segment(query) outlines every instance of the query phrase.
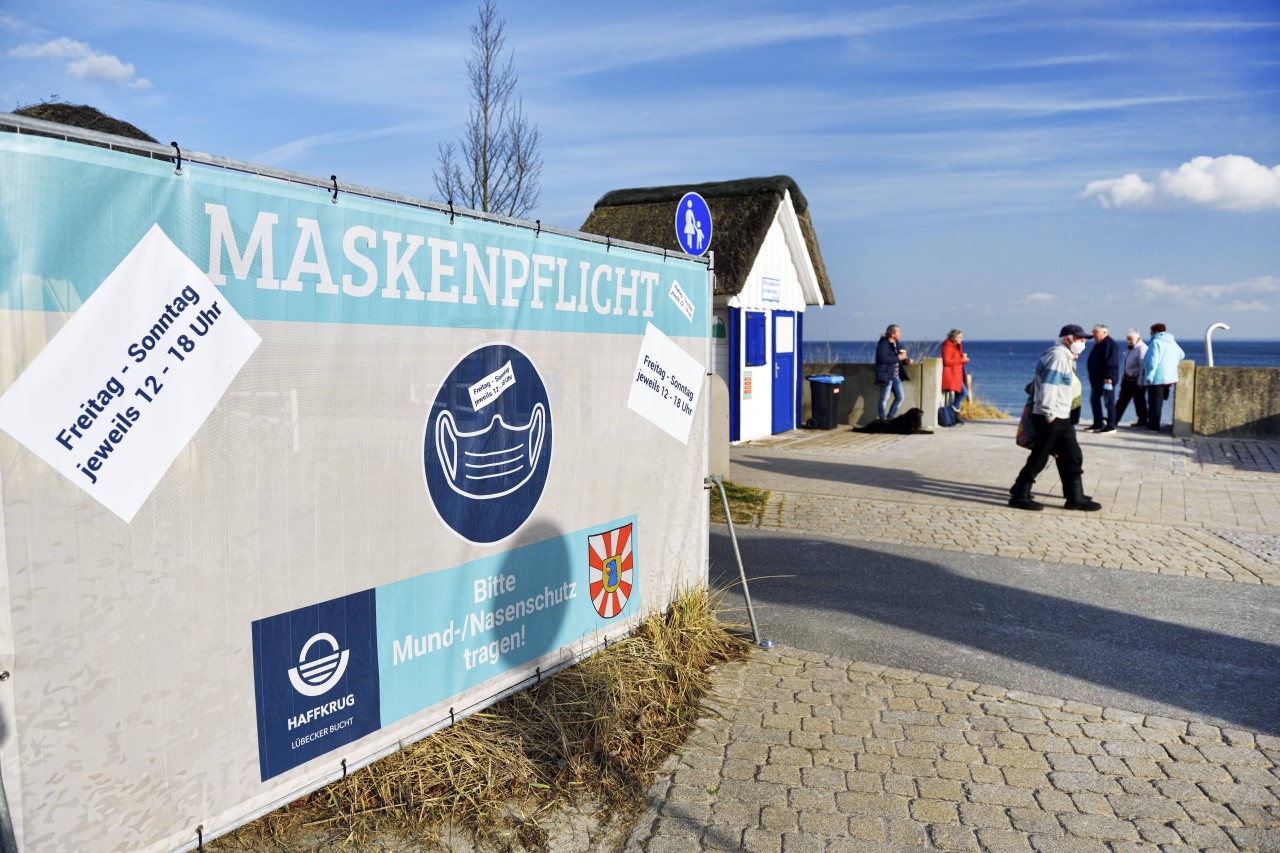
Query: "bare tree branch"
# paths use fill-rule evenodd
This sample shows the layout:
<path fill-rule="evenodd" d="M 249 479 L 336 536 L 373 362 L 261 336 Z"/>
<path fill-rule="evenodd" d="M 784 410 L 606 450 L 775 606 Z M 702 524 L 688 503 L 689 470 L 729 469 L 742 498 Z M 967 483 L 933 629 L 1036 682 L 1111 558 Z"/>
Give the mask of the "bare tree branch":
<path fill-rule="evenodd" d="M 474 209 L 516 217 L 526 217 L 538 203 L 542 168 L 540 131 L 527 117 L 517 90 L 518 77 L 512 56 L 505 57 L 505 20 L 498 16 L 495 0 L 485 0 L 478 9 L 478 21 L 470 26 L 472 49 L 467 68 L 471 105 L 464 133 L 458 144 L 444 142 L 438 147 L 439 160 L 434 176 L 435 187 L 446 201 Z"/>

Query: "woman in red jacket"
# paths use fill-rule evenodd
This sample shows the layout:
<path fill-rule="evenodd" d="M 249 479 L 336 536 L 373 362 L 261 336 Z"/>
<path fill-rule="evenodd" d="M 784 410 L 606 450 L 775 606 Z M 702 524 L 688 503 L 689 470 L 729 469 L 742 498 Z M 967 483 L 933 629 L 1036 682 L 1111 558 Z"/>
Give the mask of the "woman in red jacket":
<path fill-rule="evenodd" d="M 962 401 L 968 393 L 965 374 L 969 358 L 963 351 L 963 333 L 961 329 L 952 329 L 941 346 L 942 368 L 941 388 L 944 393 L 951 392 L 955 395 L 950 404 L 956 415 L 956 424 L 962 423 L 959 415 Z"/>

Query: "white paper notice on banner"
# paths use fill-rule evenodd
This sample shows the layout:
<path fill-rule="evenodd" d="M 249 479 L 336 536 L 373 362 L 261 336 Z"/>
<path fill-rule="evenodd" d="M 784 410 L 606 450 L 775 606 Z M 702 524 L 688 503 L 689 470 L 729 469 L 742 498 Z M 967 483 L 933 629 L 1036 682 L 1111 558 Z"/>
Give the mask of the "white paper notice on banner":
<path fill-rule="evenodd" d="M 683 443 L 687 444 L 705 373 L 705 367 L 650 322 L 642 344 L 627 406 Z"/>
<path fill-rule="evenodd" d="M 678 308 L 686 317 L 689 321 L 693 320 L 695 313 L 695 307 L 693 303 L 681 286 L 678 281 L 673 279 L 671 288 L 668 295 Z"/>
<path fill-rule="evenodd" d="M 131 520 L 207 417 L 262 340 L 203 273 L 155 224 L 0 398 L 0 427 L 126 522 Z"/>
<path fill-rule="evenodd" d="M 470 387 L 469 391 L 474 411 L 478 411 L 496 400 L 508 388 L 515 384 L 515 378 L 512 364 L 508 361 L 504 366 Z"/>

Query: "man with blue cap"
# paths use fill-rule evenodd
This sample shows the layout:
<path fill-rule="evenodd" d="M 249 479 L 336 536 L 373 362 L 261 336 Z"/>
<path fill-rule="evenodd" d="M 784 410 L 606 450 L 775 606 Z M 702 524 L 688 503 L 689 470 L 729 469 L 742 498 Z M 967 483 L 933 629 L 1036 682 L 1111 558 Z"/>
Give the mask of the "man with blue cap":
<path fill-rule="evenodd" d="M 1097 512 L 1102 506 L 1083 493 L 1083 457 L 1075 435 L 1075 428 L 1070 417 L 1073 398 L 1074 362 L 1083 351 L 1088 336 L 1080 325 L 1069 324 L 1062 327 L 1055 342 L 1041 357 L 1037 365 L 1032 391 L 1033 403 L 1031 413 L 1033 436 L 1030 454 L 1010 491 L 1009 507 L 1039 512 L 1045 506 L 1031 497 L 1031 487 L 1051 456 L 1055 458 L 1066 501 L 1065 509 Z"/>

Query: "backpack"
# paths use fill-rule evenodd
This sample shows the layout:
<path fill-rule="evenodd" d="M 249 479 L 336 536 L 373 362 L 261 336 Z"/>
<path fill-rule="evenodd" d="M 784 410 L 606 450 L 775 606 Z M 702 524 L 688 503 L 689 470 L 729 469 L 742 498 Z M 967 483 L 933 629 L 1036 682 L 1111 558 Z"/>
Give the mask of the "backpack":
<path fill-rule="evenodd" d="M 937 418 L 940 427 L 953 427 L 956 423 L 956 414 L 953 408 L 949 405 L 939 406 Z"/>

